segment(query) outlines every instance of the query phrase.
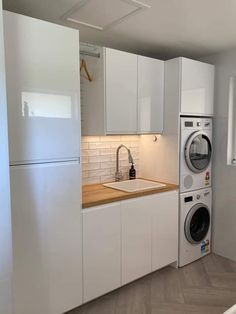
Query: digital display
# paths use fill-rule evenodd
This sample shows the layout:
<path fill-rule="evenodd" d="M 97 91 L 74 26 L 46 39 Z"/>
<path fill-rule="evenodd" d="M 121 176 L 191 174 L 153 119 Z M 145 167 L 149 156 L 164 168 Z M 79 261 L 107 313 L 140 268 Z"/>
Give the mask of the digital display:
<path fill-rule="evenodd" d="M 193 201 L 193 197 L 191 196 L 189 197 L 185 197 L 184 200 L 185 203 Z"/>
<path fill-rule="evenodd" d="M 185 127 L 193 127 L 193 122 L 191 121 L 185 121 Z"/>

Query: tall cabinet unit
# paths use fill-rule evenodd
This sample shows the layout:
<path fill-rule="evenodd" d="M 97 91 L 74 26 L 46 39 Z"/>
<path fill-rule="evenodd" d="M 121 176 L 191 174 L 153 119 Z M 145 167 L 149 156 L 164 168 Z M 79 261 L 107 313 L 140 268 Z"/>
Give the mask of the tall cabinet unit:
<path fill-rule="evenodd" d="M 11 189 L 13 230 L 14 280 L 13 284 L 15 307 L 15 314 L 54 314 L 63 313 L 81 304 L 82 300 L 82 256 L 81 175 L 79 159 L 80 150 L 79 71 L 78 55 L 79 51 L 79 36 L 78 31 L 13 13 L 5 12 L 4 17 L 8 114 L 10 149 Z"/>
<path fill-rule="evenodd" d="M 164 84 L 164 61 L 158 60 L 108 48 L 97 48 L 99 57 L 86 56 L 82 55 L 86 62 L 89 70 L 92 76 L 92 83 L 82 77 L 82 131 L 83 135 L 134 134 L 161 133 L 163 129 Z"/>
<path fill-rule="evenodd" d="M 154 143 L 147 137 L 141 137 L 140 162 L 141 166 L 140 171 L 142 176 L 145 177 L 170 182 L 175 184 L 179 184 L 179 153 L 180 115 L 203 116 L 212 116 L 214 111 L 213 109 L 214 97 L 214 66 L 209 64 L 198 61 L 185 58 L 175 58 L 165 62 L 165 75 L 164 94 L 165 102 L 163 135 L 158 141 Z M 163 165 L 154 167 L 149 165 Z"/>

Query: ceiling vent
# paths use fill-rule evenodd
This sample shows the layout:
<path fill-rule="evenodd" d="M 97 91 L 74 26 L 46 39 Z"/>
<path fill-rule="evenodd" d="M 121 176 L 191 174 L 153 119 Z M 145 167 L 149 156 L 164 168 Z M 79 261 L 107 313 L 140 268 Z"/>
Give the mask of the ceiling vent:
<path fill-rule="evenodd" d="M 140 12 L 145 9 L 150 8 L 150 6 L 137 0 L 80 0 L 79 3 L 66 13 L 62 18 L 66 20 L 72 22 L 95 29 L 102 31 L 107 29 L 123 21 L 132 15 Z"/>

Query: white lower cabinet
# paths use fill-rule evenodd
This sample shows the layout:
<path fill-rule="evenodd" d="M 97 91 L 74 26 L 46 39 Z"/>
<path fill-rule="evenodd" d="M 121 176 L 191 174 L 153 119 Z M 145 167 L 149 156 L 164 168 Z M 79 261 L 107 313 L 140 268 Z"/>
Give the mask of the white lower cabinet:
<path fill-rule="evenodd" d="M 83 210 L 83 256 L 84 290 L 84 303 L 128 283 L 158 269 L 177 261 L 178 257 L 178 191 L 173 191 L 150 195 L 94 207 Z"/>
<path fill-rule="evenodd" d="M 125 284 L 145 275 L 151 272 L 151 227 L 150 229 L 151 221 L 151 213 L 149 205 L 149 197 L 143 197 L 121 202 L 121 210 L 122 242 L 122 284 Z"/>
<path fill-rule="evenodd" d="M 121 286 L 121 234 L 120 207 L 120 203 L 119 202 L 106 205 L 98 206 L 83 210 L 83 263 L 84 285 L 84 303 L 117 288 Z"/>
<path fill-rule="evenodd" d="M 152 235 L 152 272 L 176 261 L 177 261 L 178 251 L 178 191 L 170 191 L 153 196 L 151 209 L 152 213 L 151 225 Z"/>

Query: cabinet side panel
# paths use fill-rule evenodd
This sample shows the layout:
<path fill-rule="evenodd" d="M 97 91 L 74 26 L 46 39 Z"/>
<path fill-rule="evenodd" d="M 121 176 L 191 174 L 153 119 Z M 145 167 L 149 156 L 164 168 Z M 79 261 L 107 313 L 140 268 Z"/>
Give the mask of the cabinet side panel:
<path fill-rule="evenodd" d="M 165 62 L 165 96 L 164 103 L 164 127 L 163 134 L 158 136 L 158 140 L 153 143 L 153 136 L 143 135 L 140 142 L 140 170 L 141 176 L 152 179 L 157 179 L 177 184 L 179 183 L 179 156 L 178 152 L 179 146 L 179 117 L 180 95 L 180 82 L 179 57 Z"/>

